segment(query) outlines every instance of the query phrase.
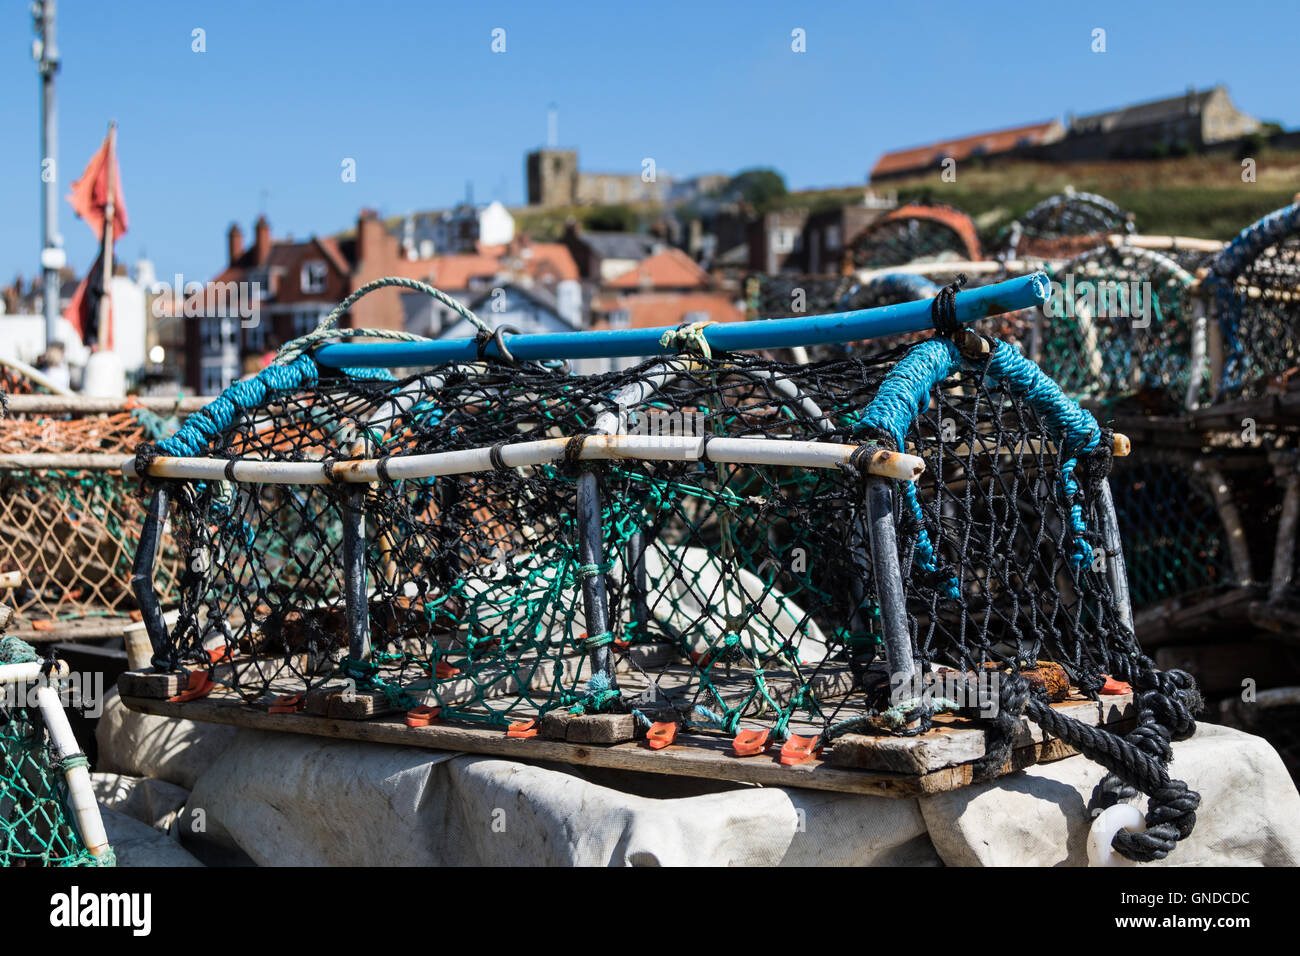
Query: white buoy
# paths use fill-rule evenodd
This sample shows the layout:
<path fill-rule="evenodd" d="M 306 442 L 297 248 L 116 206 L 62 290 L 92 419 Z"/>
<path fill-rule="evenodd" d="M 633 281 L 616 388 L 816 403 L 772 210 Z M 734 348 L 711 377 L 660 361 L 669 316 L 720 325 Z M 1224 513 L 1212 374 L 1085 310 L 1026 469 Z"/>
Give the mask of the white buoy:
<path fill-rule="evenodd" d="M 1101 812 L 1093 823 L 1088 836 L 1087 848 L 1089 865 L 1101 867 L 1121 867 L 1136 866 L 1135 862 L 1124 857 L 1114 851 L 1112 842 L 1116 834 L 1122 830 L 1137 833 L 1144 832 L 1146 828 L 1145 819 L 1141 811 L 1131 804 L 1116 804 Z"/>
<path fill-rule="evenodd" d="M 120 358 L 115 352 L 100 350 L 91 354 L 85 367 L 83 382 L 82 393 L 88 396 L 99 397 L 124 397 L 126 393 L 126 380 L 125 369 Z"/>

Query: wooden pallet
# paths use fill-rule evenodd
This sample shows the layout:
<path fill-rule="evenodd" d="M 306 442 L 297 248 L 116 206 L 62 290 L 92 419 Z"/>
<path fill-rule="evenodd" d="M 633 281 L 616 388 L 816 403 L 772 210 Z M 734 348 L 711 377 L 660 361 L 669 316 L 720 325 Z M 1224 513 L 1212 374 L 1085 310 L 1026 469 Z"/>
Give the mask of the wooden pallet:
<path fill-rule="evenodd" d="M 400 745 L 596 767 L 901 798 L 915 797 L 957 789 L 973 781 L 972 763 L 986 753 L 987 727 L 967 718 L 940 716 L 931 732 L 913 737 L 878 737 L 851 734 L 840 738 L 818 758 L 796 766 L 780 765 L 775 747 L 763 754 L 739 759 L 732 753 L 730 739 L 718 734 L 681 734 L 672 746 L 655 752 L 638 740 L 606 745 L 536 737 L 527 739 L 508 737 L 501 728 L 440 722 L 423 727 L 408 727 L 402 717 L 386 716 L 357 720 L 307 714 L 270 714 L 263 704 L 248 704 L 220 689 L 208 697 L 185 703 L 123 695 L 123 705 L 135 712 L 205 722 L 339 739 Z M 1096 702 L 1076 698 L 1052 705 L 1076 717 L 1124 733 L 1131 728 L 1134 711 L 1132 695 L 1119 695 Z M 1001 774 L 1074 755 L 1073 748 L 1049 737 L 1024 719 L 1011 759 L 1002 767 Z"/>

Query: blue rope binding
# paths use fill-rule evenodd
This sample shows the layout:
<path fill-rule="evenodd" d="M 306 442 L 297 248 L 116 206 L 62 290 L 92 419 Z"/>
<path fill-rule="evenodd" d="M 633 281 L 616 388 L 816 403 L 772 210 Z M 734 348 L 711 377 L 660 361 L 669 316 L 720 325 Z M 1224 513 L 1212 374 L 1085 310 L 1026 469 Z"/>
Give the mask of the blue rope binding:
<path fill-rule="evenodd" d="M 1075 568 L 1091 563 L 1093 550 L 1086 538 L 1087 529 L 1074 472 L 1078 457 L 1096 449 L 1102 433 L 1094 417 L 1069 398 L 1039 367 L 1005 342 L 995 342 L 984 370 L 986 375 L 1029 403 L 1039 415 L 1048 431 L 1062 444 L 1061 489 L 1069 503 L 1074 546 L 1070 559 Z M 853 428 L 859 432 L 875 430 L 892 436 L 899 451 L 904 449 L 905 434 L 916 418 L 927 410 L 932 389 L 962 368 L 963 359 L 957 347 L 947 338 L 937 337 L 915 345 L 889 373 Z M 933 544 L 924 525 L 924 516 L 914 481 L 903 482 L 904 503 L 919 528 L 915 549 L 917 565 L 934 574 L 938 569 Z M 954 599 L 960 596 L 956 577 L 947 582 L 947 597 Z"/>

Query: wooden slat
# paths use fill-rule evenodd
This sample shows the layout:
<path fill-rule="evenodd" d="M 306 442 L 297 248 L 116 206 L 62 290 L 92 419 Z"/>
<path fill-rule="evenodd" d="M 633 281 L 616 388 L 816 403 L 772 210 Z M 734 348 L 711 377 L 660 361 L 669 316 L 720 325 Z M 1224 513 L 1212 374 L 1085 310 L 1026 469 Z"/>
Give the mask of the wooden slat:
<path fill-rule="evenodd" d="M 935 718 L 936 727 L 925 734 L 911 737 L 848 734 L 836 741 L 831 753 L 831 762 L 838 766 L 923 774 L 981 759 L 986 755 L 989 730 L 973 721 L 941 715 Z M 1100 702 L 1084 699 L 1069 700 L 1051 705 L 1057 712 L 1094 726 L 1116 723 L 1135 715 L 1132 693 L 1101 698 Z M 1044 735 L 1040 728 L 1023 717 L 1013 747 L 1017 748 L 1044 741 Z"/>
<path fill-rule="evenodd" d="M 122 696 L 123 705 L 134 712 L 257 729 L 264 729 L 336 739 L 399 745 L 613 769 L 900 798 L 909 798 L 953 790 L 972 782 L 971 765 L 958 765 L 922 775 L 835 767 L 826 757 L 788 768 L 779 763 L 776 748 L 760 756 L 739 759 L 732 754 L 729 740 L 715 735 L 687 735 L 665 750 L 652 751 L 641 741 L 605 746 L 576 744 L 537 737 L 529 739 L 508 738 L 500 728 L 440 724 L 411 728 L 400 717 L 353 721 L 300 714 L 271 714 L 223 694 L 185 703 Z M 1055 739 L 1018 748 L 1003 769 L 1004 773 L 1072 755 L 1075 751 Z"/>

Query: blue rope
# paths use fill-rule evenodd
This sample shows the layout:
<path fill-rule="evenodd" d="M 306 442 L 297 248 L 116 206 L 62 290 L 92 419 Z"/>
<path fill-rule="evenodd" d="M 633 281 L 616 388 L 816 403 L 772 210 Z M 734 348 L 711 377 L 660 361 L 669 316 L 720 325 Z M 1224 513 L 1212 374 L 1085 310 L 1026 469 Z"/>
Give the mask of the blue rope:
<path fill-rule="evenodd" d="M 1209 266 L 1210 278 L 1207 283 L 1213 290 L 1217 303 L 1218 321 L 1224 344 L 1224 360 L 1220 390 L 1230 390 L 1241 384 L 1245 371 L 1245 350 L 1238 334 L 1244 298 L 1233 286 L 1236 278 L 1252 264 L 1263 251 L 1300 231 L 1300 202 L 1276 210 L 1243 229 L 1236 238 L 1216 255 Z"/>
<path fill-rule="evenodd" d="M 855 426 L 856 432 L 871 429 L 885 432 L 894 438 L 896 450 L 903 450 L 905 433 L 917 416 L 923 413 L 929 405 L 930 392 L 934 385 L 944 380 L 960 368 L 961 354 L 949 339 L 936 337 L 917 344 L 889 373 Z M 924 520 L 915 482 L 904 481 L 902 491 L 905 505 L 919 530 L 915 546 L 915 561 L 924 570 L 932 574 L 938 571 L 937 559 Z M 945 594 L 950 600 L 959 597 L 958 581 L 954 576 L 946 583 Z"/>
<path fill-rule="evenodd" d="M 268 393 L 313 386 L 318 378 L 317 366 L 309 356 L 303 356 L 289 364 L 268 366 L 253 378 L 235 382 L 220 395 L 201 410 L 188 418 L 185 423 L 173 436 L 159 443 L 159 452 L 166 456 L 189 457 L 198 456 L 212 440 L 231 427 L 239 410 L 257 407 L 265 402 Z"/>
<path fill-rule="evenodd" d="M 1061 489 L 1071 503 L 1070 518 L 1074 541 L 1071 563 L 1076 567 L 1092 561 L 1092 548 L 1085 537 L 1087 529 L 1074 472 L 1078 456 L 1095 450 L 1102 433 L 1094 417 L 1067 396 L 1038 366 L 1005 342 L 996 342 L 985 369 L 986 375 L 1029 403 L 1042 419 L 1047 431 L 1062 443 Z M 879 430 L 893 437 L 897 450 L 903 450 L 905 434 L 917 416 L 928 408 L 931 389 L 961 369 L 962 357 L 956 346 L 946 338 L 936 337 L 916 345 L 892 369 L 854 426 L 855 431 Z M 924 516 L 914 482 L 903 482 L 904 503 L 919 528 L 915 549 L 917 565 L 931 573 L 938 571 L 932 540 L 924 527 Z M 957 578 L 951 578 L 947 586 L 947 597 L 955 599 L 959 595 Z"/>

